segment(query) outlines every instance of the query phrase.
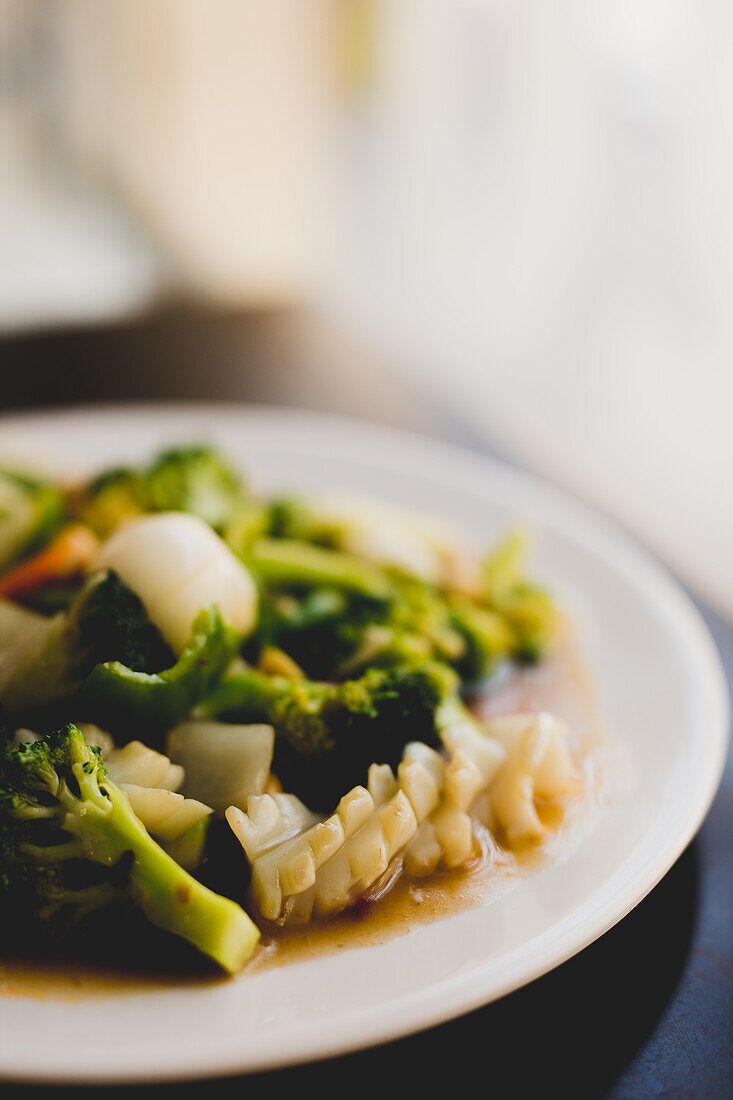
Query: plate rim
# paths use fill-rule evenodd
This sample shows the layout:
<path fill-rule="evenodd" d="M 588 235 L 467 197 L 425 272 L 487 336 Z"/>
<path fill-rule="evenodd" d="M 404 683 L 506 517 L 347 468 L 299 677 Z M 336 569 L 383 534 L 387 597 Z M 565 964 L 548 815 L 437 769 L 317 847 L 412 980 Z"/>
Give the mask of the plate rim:
<path fill-rule="evenodd" d="M 695 807 L 688 807 L 682 824 L 654 861 L 654 871 L 643 876 L 643 885 L 622 895 L 622 903 L 600 905 L 600 912 L 586 916 L 582 937 L 567 929 L 561 941 L 524 970 L 520 978 L 508 974 L 501 983 L 494 980 L 489 994 L 481 989 L 481 966 L 467 975 L 433 984 L 424 998 L 426 1005 L 414 1004 L 415 991 L 389 1002 L 389 1011 L 375 1021 L 373 1009 L 365 1008 L 342 1014 L 339 1024 L 314 1051 L 312 1036 L 304 1033 L 289 1044 L 286 1053 L 220 1059 L 205 1050 L 195 1066 L 116 1067 L 114 1075 L 102 1072 L 78 1073 L 46 1067 L 0 1067 L 1 1079 L 30 1082 L 79 1084 L 157 1082 L 222 1077 L 313 1062 L 392 1041 L 460 1017 L 531 982 L 579 953 L 621 920 L 658 884 L 697 832 L 712 803 L 723 774 L 729 737 L 729 700 L 727 682 L 720 655 L 708 627 L 693 600 L 664 564 L 622 527 L 590 505 L 533 472 L 524 471 L 490 455 L 427 435 L 366 420 L 304 409 L 238 402 L 169 401 L 69 406 L 58 409 L 1 413 L 0 427 L 37 428 L 51 422 L 100 419 L 123 420 L 128 417 L 159 418 L 161 436 L 178 421 L 205 417 L 232 423 L 241 418 L 302 425 L 353 440 L 356 435 L 379 438 L 395 449 L 412 440 L 414 448 L 498 478 L 505 487 L 517 486 L 526 495 L 544 498 L 552 511 L 560 509 L 559 531 L 566 531 L 565 512 L 572 518 L 572 532 L 579 531 L 585 550 L 600 545 L 604 565 L 617 571 L 619 554 L 624 575 L 651 583 L 655 603 L 665 607 L 683 627 L 686 646 L 696 656 L 694 671 L 712 717 L 706 782 L 701 782 Z M 400 1015 L 409 1004 L 409 1018 Z"/>

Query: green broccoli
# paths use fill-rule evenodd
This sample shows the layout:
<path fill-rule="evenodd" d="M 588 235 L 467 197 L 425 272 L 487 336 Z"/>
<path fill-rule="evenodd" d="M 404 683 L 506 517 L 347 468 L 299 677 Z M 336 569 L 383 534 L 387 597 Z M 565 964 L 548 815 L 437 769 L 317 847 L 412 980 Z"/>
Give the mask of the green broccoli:
<path fill-rule="evenodd" d="M 385 602 L 326 587 L 316 587 L 297 594 L 281 590 L 266 591 L 261 597 L 259 623 L 255 634 L 247 643 L 244 655 L 255 661 L 265 647 L 274 646 L 286 652 L 313 679 L 334 679 L 341 668 L 346 668 L 356 653 L 363 648 L 366 631 L 370 624 L 383 622 L 386 612 Z"/>
<path fill-rule="evenodd" d="M 463 638 L 453 625 L 450 609 L 438 591 L 418 579 L 381 568 L 353 556 L 317 545 L 284 538 L 255 540 L 247 561 L 264 589 L 260 622 L 250 650 L 259 643 L 276 645 L 288 652 L 307 673 L 317 678 L 341 678 L 376 661 L 382 664 L 402 663 L 406 659 L 431 656 L 454 663 L 466 648 Z"/>
<path fill-rule="evenodd" d="M 100 537 L 105 538 L 124 520 L 129 519 L 141 514 L 147 510 L 147 499 L 144 475 L 134 470 L 123 468 L 115 468 L 103 472 L 86 485 L 82 491 L 76 495 L 75 510 L 78 517 L 95 531 Z"/>
<path fill-rule="evenodd" d="M 481 606 L 463 597 L 452 597 L 449 604 L 451 623 L 463 640 L 462 652 L 453 663 L 463 681 L 469 684 L 478 682 L 491 674 L 505 658 L 517 654 L 518 638 L 505 618 L 496 611 Z"/>
<path fill-rule="evenodd" d="M 161 453 L 149 466 L 138 469 L 119 468 L 105 472 L 90 483 L 82 494 L 78 509 L 80 517 L 103 536 L 109 534 L 121 520 L 144 512 L 183 511 L 197 515 L 220 532 L 249 505 L 249 499 L 239 476 L 219 453 L 207 446 L 187 446 L 174 448 Z"/>
<path fill-rule="evenodd" d="M 96 665 L 116 658 L 140 672 L 170 667 L 176 659 L 157 629 L 150 621 L 142 603 L 111 569 L 90 576 L 65 613 L 48 620 L 30 611 L 5 603 L 0 608 L 0 651 L 8 651 L 3 671 L 10 674 L 0 676 L 0 703 L 11 713 L 40 706 L 72 695 Z M 33 645 L 19 645 L 18 636 L 33 640 Z"/>
<path fill-rule="evenodd" d="M 137 737 L 143 730 L 157 743 L 165 729 L 182 720 L 196 703 L 209 692 L 239 649 L 242 636 L 224 623 L 216 606 L 202 611 L 194 622 L 191 639 L 177 659 L 149 619 L 141 602 L 111 569 L 90 576 L 68 612 L 48 619 L 10 603 L 0 601 L 0 702 L 7 713 L 30 718 L 47 708 L 44 721 L 52 720 L 62 701 L 66 715 L 71 704 L 75 715 L 117 732 L 134 722 Z"/>
<path fill-rule="evenodd" d="M 214 893 L 193 878 L 153 841 L 133 812 L 126 795 L 108 777 L 98 750 L 88 747 L 81 731 L 72 724 L 38 741 L 16 747 L 7 741 L 0 750 L 0 894 L 4 918 L 14 917 L 22 924 L 39 921 L 57 929 L 103 906 L 126 899 L 138 906 L 153 924 L 183 938 L 232 974 L 240 969 L 255 948 L 260 933 L 242 909 L 232 901 Z"/>
<path fill-rule="evenodd" d="M 86 674 L 95 665 L 104 661 L 117 660 L 140 672 L 151 672 L 170 667 L 175 661 L 174 653 L 149 618 L 142 602 L 134 592 L 124 584 L 114 570 L 106 569 L 90 576 L 69 609 L 64 632 L 67 643 L 75 654 L 80 670 Z"/>
<path fill-rule="evenodd" d="M 437 744 L 435 717 L 438 708 L 457 691 L 457 678 L 450 668 L 437 662 L 426 662 L 383 668 L 370 668 L 361 678 L 336 684 L 267 676 L 253 669 L 224 680 L 198 710 L 204 715 L 223 714 L 245 721 L 266 721 L 273 725 L 277 734 L 273 767 L 286 790 L 296 792 L 314 809 L 330 809 L 349 788 L 365 781 L 369 765 L 375 761 L 398 766 L 405 743 L 416 740 Z"/>
<path fill-rule="evenodd" d="M 183 511 L 192 513 L 203 519 L 216 529 L 221 530 L 233 517 L 247 499 L 240 477 L 220 454 L 208 446 L 186 446 L 169 450 L 159 455 L 147 471 L 145 478 L 148 511 Z"/>
<path fill-rule="evenodd" d="M 127 666 L 119 660 L 96 664 L 77 692 L 74 699 L 75 713 L 112 731 L 133 725 L 138 738 L 144 731 L 146 740 L 152 745 L 158 745 L 165 731 L 184 719 L 196 704 L 210 692 L 239 649 L 242 639 L 238 632 L 224 623 L 217 606 L 201 611 L 194 622 L 191 639 L 174 664 L 160 672 L 143 672 Z"/>
<path fill-rule="evenodd" d="M 539 586 L 526 580 L 523 572 L 528 540 L 525 532 L 516 530 L 503 539 L 485 562 L 483 602 L 505 619 L 515 635 L 514 655 L 520 661 L 534 662 L 540 659 L 548 647 L 557 626 L 557 610 L 549 594 Z"/>
<path fill-rule="evenodd" d="M 263 585 L 320 586 L 327 586 L 342 591 L 355 593 L 375 599 L 389 598 L 393 588 L 385 571 L 359 558 L 337 551 L 295 540 L 262 538 L 253 542 L 246 562 Z"/>
<path fill-rule="evenodd" d="M 0 570 L 4 569 L 20 558 L 40 547 L 50 536 L 61 520 L 64 510 L 63 494 L 58 488 L 41 480 L 0 469 Z"/>
<path fill-rule="evenodd" d="M 255 635 L 249 640 L 246 654 L 254 659 L 263 645 L 274 645 L 287 652 L 308 675 L 316 679 L 344 679 L 371 665 L 385 666 L 431 657 L 452 665 L 466 682 L 479 680 L 494 670 L 499 662 L 512 653 L 516 636 L 501 616 L 464 598 L 446 595 L 420 579 L 394 574 L 390 575 L 391 593 L 386 599 L 325 586 L 276 588 L 266 589 L 261 602 L 260 620 Z"/>
<path fill-rule="evenodd" d="M 343 524 L 332 518 L 318 517 L 307 503 L 296 497 L 277 497 L 270 502 L 268 513 L 268 532 L 271 537 L 277 539 L 283 538 L 302 541 L 337 550 L 343 540 L 342 533 Z"/>

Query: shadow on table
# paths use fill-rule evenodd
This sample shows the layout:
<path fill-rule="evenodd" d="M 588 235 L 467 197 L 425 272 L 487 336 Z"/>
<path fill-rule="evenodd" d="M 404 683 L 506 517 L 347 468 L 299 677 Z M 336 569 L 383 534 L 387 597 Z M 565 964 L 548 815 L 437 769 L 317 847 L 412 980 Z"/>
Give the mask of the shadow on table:
<path fill-rule="evenodd" d="M 413 1096 L 432 1095 L 444 1089 L 450 1094 L 478 1086 L 494 1097 L 541 1095 L 549 1088 L 566 1097 L 592 1098 L 603 1094 L 651 1036 L 674 990 L 685 963 L 695 921 L 698 880 L 697 852 L 693 843 L 661 883 L 627 918 L 581 954 L 527 987 L 468 1016 L 389 1045 L 323 1062 L 250 1077 L 134 1089 L 136 1094 L 190 1096 L 328 1095 L 343 1096 L 361 1083 L 373 1093 L 407 1090 Z M 115 1095 L 122 1096 L 128 1089 L 117 1089 Z"/>

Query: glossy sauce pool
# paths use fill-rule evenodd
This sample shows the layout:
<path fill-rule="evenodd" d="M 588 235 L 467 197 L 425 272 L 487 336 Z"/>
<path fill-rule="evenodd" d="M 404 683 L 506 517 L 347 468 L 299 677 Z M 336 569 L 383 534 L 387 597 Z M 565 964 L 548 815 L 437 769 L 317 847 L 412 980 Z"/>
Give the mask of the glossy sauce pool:
<path fill-rule="evenodd" d="M 601 725 L 595 693 L 570 630 L 565 630 L 551 655 L 538 667 L 517 671 L 475 701 L 476 714 L 487 716 L 523 711 L 548 710 L 565 719 L 571 727 L 573 753 L 582 775 L 576 794 L 562 806 L 550 805 L 538 809 L 550 829 L 546 843 L 521 855 L 501 849 L 487 831 L 479 829 L 483 855 L 468 867 L 418 880 L 395 874 L 382 883 L 380 892 L 369 901 L 337 917 L 301 927 L 281 928 L 262 922 L 262 939 L 255 956 L 237 980 L 246 980 L 247 974 L 327 952 L 379 943 L 407 933 L 423 922 L 444 918 L 467 908 L 491 902 L 547 860 L 561 858 L 576 846 L 589 827 L 591 806 L 599 796 L 604 748 L 609 744 Z M 106 929 L 103 943 L 73 944 L 65 958 L 47 957 L 0 960 L 0 994 L 73 1000 L 88 996 L 112 995 L 227 980 L 213 977 L 207 965 L 172 937 L 126 922 L 121 938 L 129 944 L 129 958 L 120 958 L 112 968 L 106 962 L 106 946 L 116 938 L 113 929 Z M 100 960 L 98 965 L 77 961 L 90 945 Z"/>

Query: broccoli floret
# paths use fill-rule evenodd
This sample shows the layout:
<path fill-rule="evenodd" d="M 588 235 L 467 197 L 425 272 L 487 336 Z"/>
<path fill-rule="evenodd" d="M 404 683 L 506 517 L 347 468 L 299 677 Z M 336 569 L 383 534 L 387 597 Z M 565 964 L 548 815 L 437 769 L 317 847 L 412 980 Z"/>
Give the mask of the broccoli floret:
<path fill-rule="evenodd" d="M 314 809 L 330 809 L 349 788 L 365 781 L 369 765 L 375 761 L 397 767 L 405 744 L 413 740 L 437 744 L 435 714 L 442 703 L 456 692 L 457 678 L 450 668 L 434 661 L 382 669 L 370 668 L 362 677 L 337 684 L 272 677 L 251 670 L 225 680 L 200 709 L 204 714 L 224 714 L 246 721 L 264 720 L 273 725 L 277 734 L 273 767 L 285 789 L 297 793 Z"/>
<path fill-rule="evenodd" d="M 504 618 L 516 636 L 513 654 L 518 660 L 531 663 L 540 659 L 549 645 L 557 626 L 557 610 L 548 593 L 539 586 L 526 580 L 523 572 L 528 539 L 524 532 L 516 531 L 509 534 L 497 547 L 485 562 L 483 602 Z"/>
<path fill-rule="evenodd" d="M 149 511 L 186 511 L 198 516 L 220 531 L 247 499 L 240 477 L 219 453 L 207 446 L 187 446 L 169 450 L 160 455 L 149 468 L 145 480 Z"/>
<path fill-rule="evenodd" d="M 548 595 L 522 577 L 523 541 L 511 535 L 486 564 L 484 592 L 476 600 L 444 590 L 404 571 L 380 568 L 353 556 L 322 546 L 283 537 L 255 540 L 248 560 L 263 587 L 262 613 L 256 634 L 249 642 L 249 653 L 256 652 L 257 644 L 274 644 L 290 654 L 307 674 L 316 678 L 341 679 L 373 664 L 383 666 L 429 656 L 452 665 L 467 684 L 491 675 L 502 660 L 536 661 L 544 652 L 555 628 L 556 612 Z M 282 521 L 281 530 L 293 530 L 295 523 Z"/>
<path fill-rule="evenodd" d="M 219 453 L 207 446 L 186 446 L 168 450 L 160 454 L 150 466 L 139 469 L 119 468 L 105 472 L 90 483 L 82 494 L 78 507 L 80 517 L 102 536 L 108 535 L 123 519 L 146 512 L 169 511 L 183 511 L 197 515 L 220 532 L 250 504 L 239 475 Z"/>
<path fill-rule="evenodd" d="M 462 634 L 455 627 L 447 602 L 436 589 L 418 579 L 380 568 L 352 555 L 304 542 L 282 538 L 256 540 L 247 560 L 265 590 L 256 640 L 282 647 L 313 677 L 340 678 L 377 660 L 382 664 L 400 663 L 408 657 L 431 656 L 454 663 L 466 648 Z"/>
<path fill-rule="evenodd" d="M 493 610 L 479 606 L 466 599 L 454 598 L 450 601 L 451 622 L 463 639 L 463 651 L 454 664 L 463 681 L 470 684 L 484 679 L 496 670 L 501 661 L 511 655 L 516 655 L 517 638 L 505 618 Z"/>
<path fill-rule="evenodd" d="M 149 618 L 142 602 L 136 594 L 124 584 L 114 570 L 108 569 L 91 576 L 69 610 L 65 633 L 85 674 L 96 664 L 115 659 L 136 671 L 145 672 L 159 671 L 171 666 L 175 660 L 173 652 Z"/>
<path fill-rule="evenodd" d="M 117 660 L 96 664 L 74 698 L 75 713 L 113 732 L 134 726 L 138 738 L 143 732 L 147 742 L 155 746 L 160 744 L 165 731 L 184 719 L 196 704 L 210 692 L 237 652 L 241 643 L 241 634 L 224 623 L 217 607 L 213 606 L 199 613 L 194 623 L 191 639 L 174 664 L 160 672 L 138 671 Z"/>
<path fill-rule="evenodd" d="M 58 488 L 41 480 L 0 469 L 0 570 L 4 569 L 18 559 L 32 552 L 45 543 L 59 523 L 64 513 L 63 495 Z"/>
<path fill-rule="evenodd" d="M 363 644 L 365 631 L 369 624 L 383 622 L 386 612 L 385 602 L 343 592 L 333 588 L 317 587 L 297 595 L 293 592 L 273 591 L 265 593 L 260 602 L 260 617 L 256 633 L 245 648 L 245 656 L 255 659 L 267 646 L 275 646 L 289 654 L 308 676 L 317 679 L 334 679 L 339 669 L 347 664 Z"/>
<path fill-rule="evenodd" d="M 511 653 L 516 639 L 503 617 L 466 599 L 446 596 L 437 589 L 419 579 L 391 574 L 392 596 L 380 599 L 326 587 L 267 590 L 261 602 L 260 621 L 255 635 L 248 644 L 247 655 L 255 658 L 259 645 L 275 645 L 287 652 L 308 675 L 316 679 L 342 679 L 372 665 L 386 666 L 428 656 L 450 664 L 469 682 L 483 678 Z"/>
<path fill-rule="evenodd" d="M 129 519 L 141 514 L 147 510 L 147 500 L 144 476 L 136 471 L 125 468 L 115 468 L 104 472 L 92 480 L 79 495 L 76 505 L 76 511 L 79 517 L 99 535 L 105 539 L 123 520 Z"/>
<path fill-rule="evenodd" d="M 15 665 L 12 676 L 3 680 L 0 690 L 0 701 L 9 713 L 40 707 L 73 694 L 96 665 L 116 658 L 141 672 L 169 667 L 176 660 L 156 627 L 151 623 L 139 598 L 109 569 L 90 576 L 66 612 L 48 620 L 20 608 L 4 611 L 10 626 L 18 618 L 18 629 L 38 633 L 39 641 L 27 654 L 27 660 Z"/>
<path fill-rule="evenodd" d="M 124 792 L 109 780 L 98 750 L 88 747 L 81 731 L 72 724 L 38 741 L 15 748 L 8 741 L 0 751 L 0 895 L 4 917 L 14 916 L 19 922 L 38 921 L 57 928 L 111 902 L 127 900 L 138 906 L 154 925 L 179 935 L 231 973 L 240 969 L 256 945 L 260 933 L 241 908 L 232 901 L 215 894 L 194 879 L 152 840 L 134 813 Z"/>

